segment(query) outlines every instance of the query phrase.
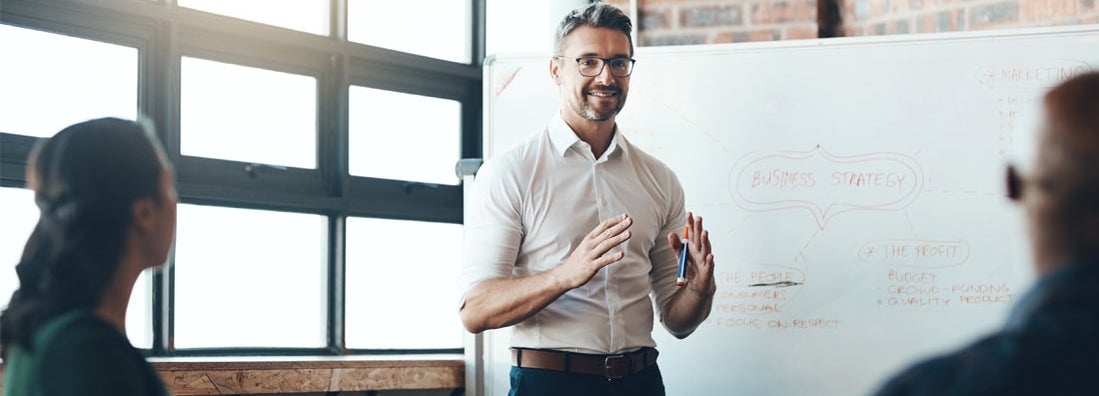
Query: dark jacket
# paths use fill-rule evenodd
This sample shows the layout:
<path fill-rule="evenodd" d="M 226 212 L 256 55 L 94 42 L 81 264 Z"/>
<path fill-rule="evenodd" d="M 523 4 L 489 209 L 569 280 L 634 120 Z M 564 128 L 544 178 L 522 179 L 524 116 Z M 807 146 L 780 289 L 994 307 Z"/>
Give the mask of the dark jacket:
<path fill-rule="evenodd" d="M 1099 260 L 1090 260 L 1064 266 L 1044 276 L 1017 304 L 1003 329 L 956 352 L 917 364 L 889 380 L 876 394 L 881 396 L 904 395 L 936 396 L 967 395 L 1099 395 Z"/>

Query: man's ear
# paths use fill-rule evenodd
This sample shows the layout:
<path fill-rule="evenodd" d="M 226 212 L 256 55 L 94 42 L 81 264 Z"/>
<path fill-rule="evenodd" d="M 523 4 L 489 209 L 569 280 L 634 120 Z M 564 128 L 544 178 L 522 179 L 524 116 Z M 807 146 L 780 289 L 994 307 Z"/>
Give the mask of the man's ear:
<path fill-rule="evenodd" d="M 152 198 L 142 198 L 132 204 L 131 211 L 132 227 L 137 231 L 143 234 L 147 234 L 152 233 L 155 228 L 156 218 L 155 204 Z"/>
<path fill-rule="evenodd" d="M 559 63 L 557 58 L 550 58 L 549 65 L 549 70 L 551 77 L 557 85 L 561 84 L 559 72 Z"/>

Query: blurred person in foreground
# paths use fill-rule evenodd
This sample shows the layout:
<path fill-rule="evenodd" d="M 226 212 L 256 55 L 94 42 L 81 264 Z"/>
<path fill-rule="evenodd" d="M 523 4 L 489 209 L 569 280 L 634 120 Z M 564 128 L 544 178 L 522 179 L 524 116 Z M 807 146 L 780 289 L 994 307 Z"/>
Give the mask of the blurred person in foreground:
<path fill-rule="evenodd" d="M 111 118 L 103 118 L 75 124 L 35 147 L 28 162 L 27 186 L 34 191 L 40 217 L 16 268 L 20 284 L 0 318 L 0 352 L 5 362 L 3 396 L 102 395 L 168 395 L 157 373 L 128 341 L 125 332 L 125 316 L 133 287 L 141 271 L 164 264 L 172 242 L 176 218 L 176 199 L 172 171 L 151 130 L 139 123 Z"/>
<path fill-rule="evenodd" d="M 1006 324 L 1001 330 L 958 351 L 917 364 L 891 379 L 878 391 L 877 395 L 1099 395 L 1099 383 L 1089 378 L 1099 370 L 1099 73 L 1090 73 L 1073 78 L 1054 88 L 1044 98 L 1045 122 L 1039 136 L 1035 166 L 1027 171 L 1008 168 L 1008 195 L 1021 205 L 1026 215 L 1036 272 L 1040 277 L 1036 284 L 1016 305 Z"/>

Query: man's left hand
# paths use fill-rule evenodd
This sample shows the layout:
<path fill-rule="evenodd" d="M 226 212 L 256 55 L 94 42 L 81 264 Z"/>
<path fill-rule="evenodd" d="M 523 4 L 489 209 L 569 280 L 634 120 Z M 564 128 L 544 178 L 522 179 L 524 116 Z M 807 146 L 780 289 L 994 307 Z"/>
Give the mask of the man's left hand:
<path fill-rule="evenodd" d="M 703 227 L 703 220 L 701 216 L 695 216 L 689 211 L 687 217 L 687 232 L 689 264 L 686 269 L 686 276 L 688 280 L 686 288 L 701 297 L 709 297 L 717 290 L 713 275 L 714 271 L 714 259 L 708 233 Z M 681 237 L 673 232 L 668 235 L 668 241 L 673 250 L 679 252 L 682 247 Z"/>

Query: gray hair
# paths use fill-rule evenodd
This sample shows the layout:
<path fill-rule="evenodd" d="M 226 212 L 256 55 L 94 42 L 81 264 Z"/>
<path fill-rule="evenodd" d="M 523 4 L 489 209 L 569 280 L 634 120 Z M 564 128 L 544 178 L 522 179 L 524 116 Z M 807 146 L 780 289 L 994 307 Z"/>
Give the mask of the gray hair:
<path fill-rule="evenodd" d="M 632 23 L 628 15 L 618 8 L 604 3 L 596 3 L 587 7 L 574 10 L 564 17 L 556 31 L 554 50 L 556 55 L 562 55 L 565 39 L 570 34 L 576 29 L 583 26 L 598 28 L 609 28 L 623 32 L 626 36 L 630 43 L 630 54 L 633 54 Z"/>

